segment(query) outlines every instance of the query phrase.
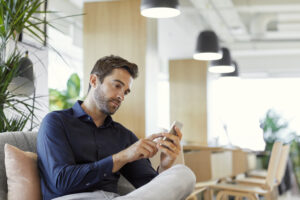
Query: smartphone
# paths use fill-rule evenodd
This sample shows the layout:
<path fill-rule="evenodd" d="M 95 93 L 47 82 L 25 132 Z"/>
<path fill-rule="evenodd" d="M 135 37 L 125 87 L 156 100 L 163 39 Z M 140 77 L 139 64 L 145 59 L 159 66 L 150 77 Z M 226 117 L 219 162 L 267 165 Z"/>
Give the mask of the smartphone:
<path fill-rule="evenodd" d="M 177 135 L 177 134 L 175 130 L 175 126 L 179 129 L 181 130 L 183 126 L 184 125 L 180 122 L 176 121 L 174 121 L 171 126 L 171 128 L 170 128 L 168 133 L 175 135 Z M 166 137 L 164 137 L 163 140 L 168 140 L 168 138 Z"/>

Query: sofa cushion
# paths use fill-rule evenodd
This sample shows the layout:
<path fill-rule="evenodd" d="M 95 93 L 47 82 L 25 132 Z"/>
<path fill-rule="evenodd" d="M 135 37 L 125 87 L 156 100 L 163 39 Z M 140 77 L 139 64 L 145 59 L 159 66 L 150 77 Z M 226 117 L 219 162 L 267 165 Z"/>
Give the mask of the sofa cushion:
<path fill-rule="evenodd" d="M 5 144 L 5 165 L 7 178 L 8 192 L 8 200 L 21 200 L 19 199 L 28 200 L 41 200 L 40 178 L 39 176 L 37 164 L 37 154 L 30 152 L 25 152 L 9 144 Z"/>
<path fill-rule="evenodd" d="M 5 170 L 4 159 L 4 145 L 7 143 L 17 147 L 18 148 L 24 151 L 36 152 L 36 142 L 37 132 L 3 132 L 5 133 L 0 133 L 0 199 L 3 200 L 7 200 L 7 179 Z"/>

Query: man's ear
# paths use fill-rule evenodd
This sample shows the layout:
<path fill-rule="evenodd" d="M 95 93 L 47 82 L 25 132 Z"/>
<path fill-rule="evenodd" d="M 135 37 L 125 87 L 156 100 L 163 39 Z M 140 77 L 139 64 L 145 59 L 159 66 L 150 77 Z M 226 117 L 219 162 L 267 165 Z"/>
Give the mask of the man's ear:
<path fill-rule="evenodd" d="M 89 79 L 91 87 L 94 88 L 96 87 L 97 83 L 98 79 L 97 81 L 98 77 L 94 74 L 91 74 L 90 77 L 90 81 Z"/>

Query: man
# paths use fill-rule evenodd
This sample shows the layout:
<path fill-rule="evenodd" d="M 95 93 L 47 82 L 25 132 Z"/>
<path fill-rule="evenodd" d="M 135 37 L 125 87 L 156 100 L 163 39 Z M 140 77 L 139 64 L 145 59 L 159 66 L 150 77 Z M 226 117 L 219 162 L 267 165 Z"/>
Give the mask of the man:
<path fill-rule="evenodd" d="M 97 61 L 91 73 L 89 81 L 89 92 L 84 102 L 78 101 L 72 108 L 60 111 L 51 112 L 44 119 L 39 130 L 37 142 L 38 162 L 41 178 L 41 187 L 44 200 L 56 198 L 61 200 L 96 199 L 100 200 L 105 199 L 128 199 L 137 200 L 150 199 L 154 200 L 183 199 L 192 191 L 195 183 L 194 174 L 186 167 L 179 165 L 171 167 L 180 151 L 180 142 L 182 135 L 179 129 L 175 129 L 178 136 L 165 133 L 154 134 L 145 139 L 139 139 L 130 131 L 118 123 L 113 121 L 111 117 L 117 110 L 126 96 L 130 91 L 133 79 L 137 77 L 138 69 L 136 65 L 118 56 L 107 56 Z M 137 189 L 124 196 L 118 196 L 117 185 L 120 174 L 127 178 Z M 161 153 L 161 160 L 158 170 L 160 174 L 152 168 L 148 159 L 155 155 L 159 149 Z M 165 136 L 170 140 L 161 140 Z"/>

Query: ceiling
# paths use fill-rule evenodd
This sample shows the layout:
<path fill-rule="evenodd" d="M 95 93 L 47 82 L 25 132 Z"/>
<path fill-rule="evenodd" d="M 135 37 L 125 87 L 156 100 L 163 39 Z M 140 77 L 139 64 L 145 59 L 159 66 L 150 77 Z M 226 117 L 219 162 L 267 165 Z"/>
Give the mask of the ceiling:
<path fill-rule="evenodd" d="M 231 50 L 232 56 L 238 63 L 240 68 L 241 74 L 248 77 L 300 77 L 300 0 L 196 0 L 180 0 L 181 8 L 181 15 L 175 18 L 159 21 L 159 28 L 160 32 L 159 41 L 161 54 L 170 58 L 191 58 L 196 45 L 196 38 L 201 31 L 207 29 L 214 30 L 220 39 L 221 45 L 227 47 Z"/>
<path fill-rule="evenodd" d="M 220 40 L 222 46 L 228 47 L 231 50 L 232 56 L 239 64 L 241 74 L 245 76 L 260 77 L 289 77 L 293 76 L 300 77 L 300 0 L 179 0 L 180 5 L 181 15 L 174 18 L 158 20 L 158 42 L 159 52 L 162 57 L 168 59 L 191 58 L 195 49 L 197 36 L 203 30 L 209 29 L 215 31 Z M 77 6 L 82 8 L 83 0 L 68 0 Z M 96 1 L 94 0 L 84 0 L 87 1 Z"/>

